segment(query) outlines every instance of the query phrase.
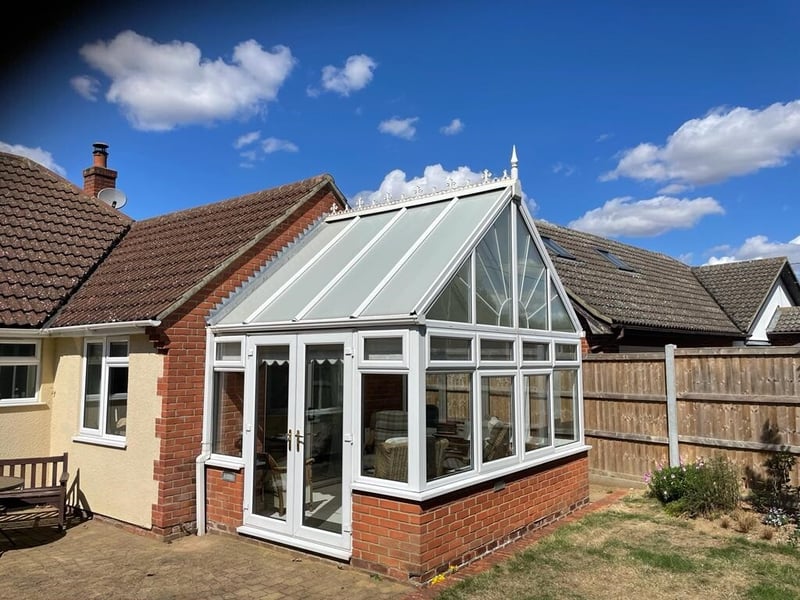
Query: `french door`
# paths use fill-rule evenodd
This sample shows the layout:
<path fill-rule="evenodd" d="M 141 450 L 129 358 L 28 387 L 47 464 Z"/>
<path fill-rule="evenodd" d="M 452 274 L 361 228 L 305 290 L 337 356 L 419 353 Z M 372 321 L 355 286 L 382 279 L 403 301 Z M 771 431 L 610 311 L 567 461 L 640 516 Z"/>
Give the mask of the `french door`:
<path fill-rule="evenodd" d="M 300 334 L 288 336 L 252 336 L 248 338 L 245 390 L 246 401 L 244 443 L 246 466 L 243 532 L 339 557 L 349 557 L 351 542 L 350 470 L 352 446 L 350 389 L 352 377 L 352 333 Z"/>

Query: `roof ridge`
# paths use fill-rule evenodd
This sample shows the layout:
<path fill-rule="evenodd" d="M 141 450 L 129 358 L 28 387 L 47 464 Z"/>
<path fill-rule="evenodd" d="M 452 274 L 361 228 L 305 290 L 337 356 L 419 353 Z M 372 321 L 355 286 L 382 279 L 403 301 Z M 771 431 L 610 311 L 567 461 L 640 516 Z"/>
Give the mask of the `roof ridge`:
<path fill-rule="evenodd" d="M 332 176 L 327 173 L 321 173 L 316 175 L 302 179 L 226 198 L 219 200 L 210 201 L 204 204 L 194 206 L 157 215 L 138 221 L 140 223 L 178 218 L 185 215 L 190 216 L 194 213 L 226 206 L 238 202 L 243 202 L 258 195 L 267 193 L 274 194 L 278 194 L 291 187 L 301 187 L 305 186 L 311 188 L 327 181 L 334 183 Z"/>

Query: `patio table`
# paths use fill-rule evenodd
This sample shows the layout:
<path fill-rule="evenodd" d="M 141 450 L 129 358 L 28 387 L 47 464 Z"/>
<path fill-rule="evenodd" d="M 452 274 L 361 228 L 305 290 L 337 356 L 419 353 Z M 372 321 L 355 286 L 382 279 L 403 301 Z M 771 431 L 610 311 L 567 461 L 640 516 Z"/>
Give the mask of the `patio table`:
<path fill-rule="evenodd" d="M 10 490 L 22 487 L 24 483 L 24 479 L 19 477 L 7 476 L 0 476 L 0 491 Z"/>

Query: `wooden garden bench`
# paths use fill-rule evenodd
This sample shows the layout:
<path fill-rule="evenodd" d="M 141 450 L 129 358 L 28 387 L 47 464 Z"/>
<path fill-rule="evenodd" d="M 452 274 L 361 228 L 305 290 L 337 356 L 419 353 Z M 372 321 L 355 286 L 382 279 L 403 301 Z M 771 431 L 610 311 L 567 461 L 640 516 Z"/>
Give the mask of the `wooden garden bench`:
<path fill-rule="evenodd" d="M 12 504 L 33 506 L 40 505 L 48 505 L 56 509 L 58 516 L 58 529 L 65 527 L 67 487 L 69 477 L 68 468 L 68 453 L 64 451 L 63 455 L 43 457 L 0 459 L 0 476 L 6 480 L 19 480 L 19 484 L 10 489 L 0 490 L 0 505 L 11 509 Z"/>

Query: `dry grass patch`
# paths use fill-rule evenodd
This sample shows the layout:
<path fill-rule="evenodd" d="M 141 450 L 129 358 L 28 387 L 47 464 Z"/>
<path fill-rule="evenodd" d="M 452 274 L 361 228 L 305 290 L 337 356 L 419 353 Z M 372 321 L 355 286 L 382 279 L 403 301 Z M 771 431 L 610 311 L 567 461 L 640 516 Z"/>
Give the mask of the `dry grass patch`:
<path fill-rule="evenodd" d="M 626 499 L 570 525 L 566 525 L 490 571 L 445 589 L 436 597 L 440 600 L 474 599 L 489 600 L 537 599 L 579 600 L 640 598 L 645 597 L 709 600 L 737 599 L 770 600 L 800 598 L 800 552 L 785 544 L 759 539 L 760 528 L 752 527 L 749 539 L 730 526 L 726 529 L 720 526 L 721 520 L 686 519 L 668 516 L 657 501 L 630 494 Z"/>

